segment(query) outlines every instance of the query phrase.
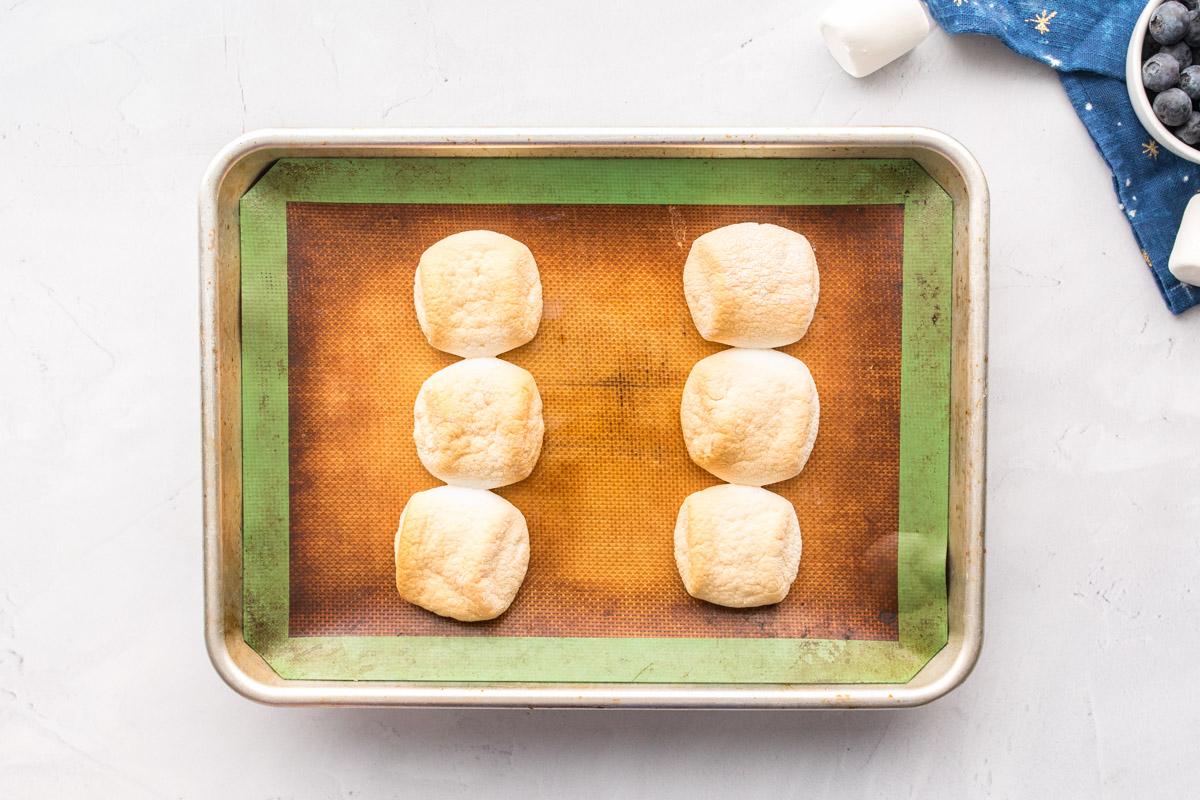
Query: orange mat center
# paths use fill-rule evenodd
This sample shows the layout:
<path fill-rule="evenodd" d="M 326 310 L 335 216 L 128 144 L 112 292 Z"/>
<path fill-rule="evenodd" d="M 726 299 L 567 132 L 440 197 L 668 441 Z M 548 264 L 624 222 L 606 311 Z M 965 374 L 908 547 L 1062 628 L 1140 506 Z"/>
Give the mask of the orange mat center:
<path fill-rule="evenodd" d="M 289 349 L 290 631 L 292 635 L 454 635 L 602 637 L 797 637 L 895 640 L 897 636 L 897 542 L 903 209 L 902 205 L 773 207 L 588 205 L 385 205 L 290 203 L 287 214 Z M 806 339 L 782 350 L 807 362 L 821 397 L 820 431 L 812 457 L 801 476 L 768 488 L 795 503 L 805 545 L 798 579 L 785 602 L 762 609 L 730 610 L 688 597 L 674 567 L 671 533 L 680 504 L 689 493 L 719 482 L 688 460 L 679 425 L 679 400 L 693 363 L 722 348 L 699 338 L 683 299 L 682 268 L 692 240 L 712 228 L 743 221 L 772 222 L 805 234 L 814 246 L 821 272 L 821 300 Z M 412 295 L 414 269 L 424 249 L 451 233 L 478 228 L 500 231 L 527 244 L 540 264 L 545 316 L 535 341 L 502 357 L 531 371 L 544 398 L 546 433 L 541 459 L 530 479 L 497 491 L 521 509 L 529 522 L 531 557 L 526 581 L 509 611 L 496 621 L 469 624 L 446 620 L 404 602 L 395 592 L 392 543 L 399 515 L 411 493 L 439 484 L 420 467 L 412 440 L 412 405 L 423 379 L 456 359 L 427 345 L 416 322 Z"/>

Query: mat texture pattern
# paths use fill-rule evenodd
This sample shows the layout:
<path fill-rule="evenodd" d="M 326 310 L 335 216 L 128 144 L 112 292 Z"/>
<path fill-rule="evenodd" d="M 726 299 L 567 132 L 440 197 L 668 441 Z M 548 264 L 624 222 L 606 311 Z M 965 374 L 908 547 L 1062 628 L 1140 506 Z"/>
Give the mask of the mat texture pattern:
<path fill-rule="evenodd" d="M 595 205 L 417 205 L 290 203 L 287 209 L 291 635 L 410 635 L 897 638 L 896 582 L 903 206 L 770 207 Z M 821 270 L 821 299 L 812 327 L 801 343 L 781 349 L 807 362 L 817 383 L 822 407 L 820 432 L 812 458 L 802 475 L 771 488 L 795 504 L 805 546 L 799 577 L 783 604 L 732 611 L 687 596 L 674 566 L 671 537 L 676 514 L 686 494 L 719 482 L 688 460 L 678 422 L 679 401 L 690 366 L 722 347 L 701 340 L 691 321 L 682 292 L 682 267 L 692 240 L 712 228 L 743 221 L 771 222 L 803 233 L 812 240 Z M 403 601 L 394 588 L 392 542 L 400 512 L 411 493 L 438 484 L 419 464 L 412 442 L 412 403 L 424 378 L 457 359 L 430 348 L 418 329 L 412 298 L 414 269 L 423 250 L 448 234 L 476 228 L 499 231 L 528 244 L 538 261 L 544 288 L 545 317 L 535 341 L 504 356 L 534 374 L 545 402 L 546 435 L 541 460 L 530 479 L 498 491 L 527 515 L 532 557 L 526 581 L 508 613 L 489 623 L 466 624 L 441 618 Z"/>

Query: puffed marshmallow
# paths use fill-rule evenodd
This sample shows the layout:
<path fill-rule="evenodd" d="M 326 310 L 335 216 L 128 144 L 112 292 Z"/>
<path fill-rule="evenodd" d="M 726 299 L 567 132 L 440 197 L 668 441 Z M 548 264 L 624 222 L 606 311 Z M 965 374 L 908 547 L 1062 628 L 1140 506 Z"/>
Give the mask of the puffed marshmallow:
<path fill-rule="evenodd" d="M 685 296 L 695 325 L 704 339 L 737 347 L 766 348 L 785 346 L 801 339 L 810 325 L 819 296 L 819 273 L 812 246 L 804 235 L 775 225 L 749 222 L 730 225 L 707 232 L 695 240 L 686 259 L 683 276 Z"/>
<path fill-rule="evenodd" d="M 820 22 L 821 33 L 831 54 L 844 70 L 856 78 L 867 76 L 912 50 L 928 36 L 931 26 L 925 7 L 920 0 L 841 0 L 826 11 Z"/>
<path fill-rule="evenodd" d="M 688 453 L 695 463 L 726 482 L 758 487 L 783 481 L 801 473 L 813 449 L 819 425 L 819 396 L 809 368 L 798 359 L 775 350 L 731 348 L 706 357 L 695 364 L 686 382 L 681 402 L 681 425 Z"/>
<path fill-rule="evenodd" d="M 542 291 L 538 267 L 527 245 L 503 234 L 484 230 L 471 230 L 448 236 L 427 249 L 421 257 L 414 277 L 414 303 L 419 326 L 433 347 L 463 357 L 494 356 L 528 343 L 536 335 L 543 309 Z"/>
<path fill-rule="evenodd" d="M 414 440 L 420 461 L 431 474 L 448 484 L 479 489 L 497 488 L 522 480 L 530 475 L 539 457 L 544 433 L 541 397 L 532 375 L 520 367 L 496 358 L 472 358 L 457 362 L 433 374 L 422 385 L 414 405 Z"/>
<path fill-rule="evenodd" d="M 464 621 L 478 621 L 496 618 L 509 607 L 523 582 L 529 559 L 528 525 L 520 511 L 508 501 L 485 490 L 443 486 L 413 494 L 404 508 L 394 540 L 396 587 L 402 598 L 433 613 Z"/>
<path fill-rule="evenodd" d="M 742 608 L 778 603 L 786 597 L 798 573 L 802 548 L 801 532 L 795 509 L 786 499 L 760 488 L 724 484 L 693 493 L 685 499 L 678 514 L 674 536 L 676 565 L 688 593 L 699 599 L 724 606 Z"/>

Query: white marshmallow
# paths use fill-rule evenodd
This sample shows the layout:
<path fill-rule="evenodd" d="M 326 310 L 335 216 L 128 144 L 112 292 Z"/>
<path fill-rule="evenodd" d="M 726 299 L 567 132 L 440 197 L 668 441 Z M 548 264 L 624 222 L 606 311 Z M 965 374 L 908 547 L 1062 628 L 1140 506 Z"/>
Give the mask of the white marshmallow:
<path fill-rule="evenodd" d="M 422 254 L 415 273 L 414 300 L 418 323 L 432 347 L 463 357 L 495 356 L 530 342 L 538 330 L 543 308 L 542 289 L 537 265 L 528 246 L 503 234 L 484 230 L 472 230 L 454 234 L 435 243 Z"/>
<path fill-rule="evenodd" d="M 497 488 L 522 480 L 530 475 L 540 455 L 544 432 L 542 401 L 533 376 L 522 368 L 497 358 L 472 358 L 459 361 L 436 372 L 423 383 L 414 404 L 414 440 L 420 461 L 431 474 L 448 484 L 479 489 Z"/>
<path fill-rule="evenodd" d="M 508 501 L 488 491 L 450 486 L 442 486 L 413 494 L 404 508 L 394 540 L 397 591 L 405 600 L 440 615 L 464 621 L 495 619 L 509 607 L 524 580 L 529 560 L 528 524 L 519 510 Z"/>
<path fill-rule="evenodd" d="M 1181 282 L 1195 286 L 1200 286 L 1200 194 L 1190 200 L 1182 219 L 1168 263 L 1170 272 Z"/>
<path fill-rule="evenodd" d="M 761 488 L 723 484 L 693 493 L 684 500 L 677 518 L 674 539 L 676 565 L 688 593 L 699 599 L 729 607 L 753 607 L 778 603 L 786 597 L 798 573 L 802 549 L 801 531 L 795 509 L 786 499 Z"/>
<path fill-rule="evenodd" d="M 822 35 L 831 53 L 844 70 L 854 77 L 861 78 L 874 72 L 910 51 L 923 41 L 930 32 L 931 24 L 926 10 L 921 0 L 840 0 L 825 12 L 820 23 Z"/>
<path fill-rule="evenodd" d="M 803 362 L 777 350 L 730 348 L 700 360 L 690 371 L 681 400 L 681 426 L 689 455 L 695 463 L 724 481 L 756 487 L 781 482 L 801 473 L 813 449 L 819 425 L 819 397 L 811 373 Z"/>
<path fill-rule="evenodd" d="M 819 275 L 813 248 L 804 235 L 775 225 L 746 222 L 722 227 L 704 234 L 695 240 L 687 257 L 683 275 L 685 296 L 694 322 L 702 337 L 710 341 L 746 348 L 769 348 L 785 346 L 799 340 L 806 332 L 812 319 L 819 294 Z"/>

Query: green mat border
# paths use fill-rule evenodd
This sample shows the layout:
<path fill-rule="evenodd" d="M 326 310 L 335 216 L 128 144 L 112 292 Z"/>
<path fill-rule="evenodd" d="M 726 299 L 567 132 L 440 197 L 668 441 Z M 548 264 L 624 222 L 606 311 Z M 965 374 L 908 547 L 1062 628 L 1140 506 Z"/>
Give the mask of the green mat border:
<path fill-rule="evenodd" d="M 469 682 L 774 683 L 906 683 L 947 641 L 946 553 L 948 526 L 951 278 L 953 245 L 952 198 L 918 165 L 909 159 L 424 157 L 283 159 L 241 199 L 244 639 L 283 679 Z M 289 637 L 289 523 L 286 210 L 287 202 L 809 205 L 904 204 L 904 226 L 898 571 L 899 641 L 746 639 L 490 637 Z"/>

